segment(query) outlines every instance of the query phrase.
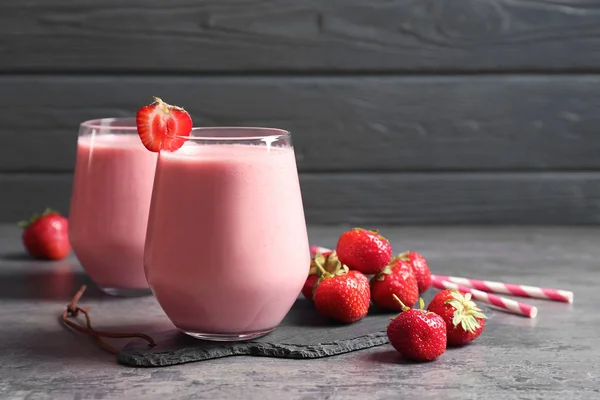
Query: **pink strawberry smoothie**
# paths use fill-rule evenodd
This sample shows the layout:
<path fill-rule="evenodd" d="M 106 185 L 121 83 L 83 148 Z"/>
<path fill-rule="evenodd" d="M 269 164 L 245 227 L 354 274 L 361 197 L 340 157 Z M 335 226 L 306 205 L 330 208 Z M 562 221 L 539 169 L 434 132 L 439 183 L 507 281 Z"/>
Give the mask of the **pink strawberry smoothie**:
<path fill-rule="evenodd" d="M 156 164 L 157 154 L 147 151 L 136 132 L 131 134 L 107 134 L 80 136 L 78 142 L 75 173 L 69 218 L 70 222 L 70 240 L 74 251 L 82 266 L 96 284 L 108 291 L 148 289 L 143 266 L 143 255 L 151 195 Z"/>
<path fill-rule="evenodd" d="M 310 258 L 306 227 L 294 153 L 292 147 L 272 147 L 236 144 L 228 145 L 200 145 L 189 141 L 175 153 L 161 152 L 157 166 L 146 245 L 145 264 L 148 281 L 154 294 L 166 314 L 179 329 L 196 337 L 213 334 L 239 336 L 244 334 L 270 331 L 280 323 L 295 301 L 305 281 Z"/>

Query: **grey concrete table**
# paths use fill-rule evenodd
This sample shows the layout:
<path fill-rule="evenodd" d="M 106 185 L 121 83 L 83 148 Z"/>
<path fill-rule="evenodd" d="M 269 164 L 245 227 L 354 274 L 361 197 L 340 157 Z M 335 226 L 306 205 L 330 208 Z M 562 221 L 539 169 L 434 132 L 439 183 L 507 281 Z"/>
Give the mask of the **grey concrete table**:
<path fill-rule="evenodd" d="M 302 399 L 391 398 L 431 399 L 450 398 L 599 399 L 600 321 L 600 228 L 382 228 L 398 250 L 408 248 L 422 251 L 427 256 L 434 271 L 462 276 L 482 277 L 569 289 L 575 292 L 574 305 L 540 301 L 530 301 L 539 307 L 539 317 L 532 320 L 492 310 L 484 335 L 470 346 L 446 352 L 436 363 L 410 364 L 403 361 L 389 345 L 329 358 L 312 360 L 291 360 L 267 358 L 234 357 L 164 368 L 139 369 L 118 365 L 113 356 L 97 348 L 86 338 L 66 330 L 58 323 L 58 316 L 81 283 L 89 283 L 74 258 L 54 263 L 32 262 L 23 257 L 18 229 L 0 225 L 0 398 L 15 399 L 165 399 L 169 398 L 210 399 Z M 92 285 L 82 302 L 89 305 L 97 328 L 156 331 L 171 327 L 153 299 L 117 299 L 102 295 Z M 313 228 L 309 229 L 312 242 L 332 247 L 342 228 Z"/>

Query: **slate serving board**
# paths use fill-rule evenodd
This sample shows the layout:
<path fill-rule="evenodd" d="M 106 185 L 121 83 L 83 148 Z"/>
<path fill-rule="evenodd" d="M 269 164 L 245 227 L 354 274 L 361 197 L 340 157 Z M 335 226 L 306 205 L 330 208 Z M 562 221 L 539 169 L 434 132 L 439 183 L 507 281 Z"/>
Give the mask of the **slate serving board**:
<path fill-rule="evenodd" d="M 368 316 L 354 324 L 339 324 L 326 319 L 318 314 L 311 303 L 304 299 L 298 299 L 280 326 L 268 335 L 251 341 L 229 343 L 201 341 L 190 337 L 175 330 L 176 329 L 151 335 L 158 345 L 150 348 L 145 341 L 137 339 L 127 344 L 120 352 L 117 359 L 121 364 L 138 367 L 160 367 L 225 357 L 243 355 L 301 359 L 317 358 L 341 354 L 382 345 L 388 343 L 386 329 L 390 319 L 398 313 L 384 313 L 371 310 Z"/>

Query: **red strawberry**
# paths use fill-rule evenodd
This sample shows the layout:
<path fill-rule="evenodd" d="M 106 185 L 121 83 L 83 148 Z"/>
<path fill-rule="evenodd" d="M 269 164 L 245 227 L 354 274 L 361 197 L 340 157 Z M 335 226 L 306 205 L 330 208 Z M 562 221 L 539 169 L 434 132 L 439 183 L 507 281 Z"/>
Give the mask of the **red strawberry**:
<path fill-rule="evenodd" d="M 360 228 L 355 228 L 344 233 L 339 237 L 336 249 L 340 261 L 351 269 L 359 271 L 365 274 L 375 274 L 381 271 L 390 262 L 392 251 L 389 241 L 375 231 L 371 231 Z"/>
<path fill-rule="evenodd" d="M 162 101 L 160 98 L 154 97 L 154 102 L 150 105 L 144 106 L 138 110 L 136 117 L 137 130 L 142 142 L 147 149 L 153 152 L 157 152 L 161 150 L 174 151 L 180 148 L 184 144 L 185 140 L 180 137 L 188 137 L 192 129 L 192 120 L 190 116 L 183 108 L 170 105 Z"/>
<path fill-rule="evenodd" d="M 380 308 L 387 310 L 402 311 L 402 306 L 394 297 L 394 295 L 398 297 L 405 306 L 409 307 L 413 307 L 417 302 L 419 298 L 419 292 L 417 282 L 411 267 L 408 263 L 401 260 L 395 260 L 371 279 L 370 290 L 371 288 L 371 298 L 374 304 Z"/>
<path fill-rule="evenodd" d="M 429 289 L 432 283 L 431 273 L 426 260 L 421 254 L 416 252 L 408 251 L 409 252 L 402 253 L 397 256 L 396 259 L 400 259 L 407 262 L 411 265 L 414 274 L 417 280 L 420 294 Z"/>
<path fill-rule="evenodd" d="M 338 262 L 338 266 L 335 271 L 331 273 L 320 268 L 321 276 L 314 289 L 314 303 L 316 308 L 322 315 L 335 320 L 346 323 L 350 323 L 364 318 L 367 314 L 370 303 L 370 291 L 368 279 L 361 273 L 357 271 L 349 271 L 348 267 Z"/>
<path fill-rule="evenodd" d="M 457 346 L 466 344 L 477 338 L 484 329 L 486 316 L 471 299 L 470 292 L 464 295 L 457 291 L 453 290 L 443 290 L 434 297 L 428 306 L 428 310 L 439 315 L 444 319 L 447 329 L 447 339 L 449 345 Z"/>
<path fill-rule="evenodd" d="M 24 229 L 22 235 L 22 239 L 24 246 L 30 255 L 36 258 L 50 260 L 59 260 L 67 257 L 71 249 L 68 233 L 68 220 L 57 212 L 47 208 L 41 215 L 36 214 L 28 221 L 19 222 L 19 226 Z"/>
<path fill-rule="evenodd" d="M 311 262 L 309 269 L 309 274 L 302 289 L 302 293 L 307 300 L 313 301 L 315 285 L 322 275 L 321 271 L 326 271 L 333 274 L 342 269 L 342 266 L 335 251 L 328 251 L 321 254 L 317 252 Z"/>
<path fill-rule="evenodd" d="M 313 293 L 314 287 L 320 277 L 315 274 L 310 274 L 310 272 L 306 280 L 302 289 L 302 293 L 305 298 L 310 301 L 313 302 Z"/>
<path fill-rule="evenodd" d="M 313 301 L 313 294 L 314 286 L 318 280 L 321 275 L 320 271 L 316 264 L 320 264 L 326 270 L 327 259 L 331 252 L 323 253 L 316 252 L 315 256 L 311 261 L 309 268 L 308 276 L 302 289 L 302 293 L 307 300 Z"/>
<path fill-rule="evenodd" d="M 395 349 L 406 358 L 416 361 L 431 361 L 437 358 L 445 352 L 447 343 L 446 325 L 443 319 L 437 314 L 421 309 L 411 309 L 403 305 L 403 311 L 388 324 L 387 333 L 390 342 Z M 423 301 L 421 298 L 421 307 L 423 307 Z"/>

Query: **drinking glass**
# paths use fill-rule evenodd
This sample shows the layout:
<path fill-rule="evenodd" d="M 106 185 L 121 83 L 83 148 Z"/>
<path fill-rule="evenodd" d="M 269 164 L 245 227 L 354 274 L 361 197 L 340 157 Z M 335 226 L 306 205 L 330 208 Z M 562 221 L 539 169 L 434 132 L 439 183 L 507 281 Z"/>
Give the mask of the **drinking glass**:
<path fill-rule="evenodd" d="M 145 251 L 145 272 L 152 291 L 165 313 L 179 330 L 194 337 L 207 340 L 228 341 L 249 339 L 261 336 L 273 330 L 290 310 L 305 281 L 310 261 L 308 239 L 295 157 L 289 132 L 275 128 L 209 127 L 193 129 L 189 137 L 180 137 L 186 142 L 175 152 L 161 151 L 158 160 L 151 203 Z"/>
<path fill-rule="evenodd" d="M 149 151 L 144 147 L 137 133 L 135 118 L 107 118 L 83 122 L 80 126 L 78 141 L 75 171 L 69 217 L 69 234 L 72 247 L 83 268 L 94 282 L 105 292 L 113 295 L 128 296 L 151 294 L 144 272 L 143 255 L 147 225 L 157 154 Z"/>

